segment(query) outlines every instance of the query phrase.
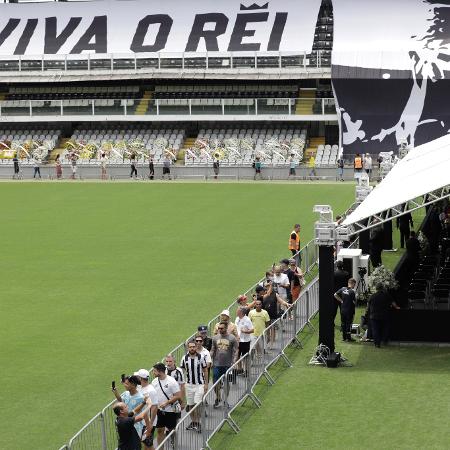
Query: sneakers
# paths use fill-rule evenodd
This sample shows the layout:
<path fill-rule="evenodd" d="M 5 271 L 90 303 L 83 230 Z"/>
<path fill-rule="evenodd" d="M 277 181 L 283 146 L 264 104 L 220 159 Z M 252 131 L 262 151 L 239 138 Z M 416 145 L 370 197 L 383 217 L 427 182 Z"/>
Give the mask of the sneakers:
<path fill-rule="evenodd" d="M 218 408 L 220 404 L 220 400 L 218 399 L 216 399 L 213 406 L 214 408 Z"/>
<path fill-rule="evenodd" d="M 196 427 L 194 423 L 192 421 L 186 428 L 186 430 L 192 430 L 196 429 Z"/>

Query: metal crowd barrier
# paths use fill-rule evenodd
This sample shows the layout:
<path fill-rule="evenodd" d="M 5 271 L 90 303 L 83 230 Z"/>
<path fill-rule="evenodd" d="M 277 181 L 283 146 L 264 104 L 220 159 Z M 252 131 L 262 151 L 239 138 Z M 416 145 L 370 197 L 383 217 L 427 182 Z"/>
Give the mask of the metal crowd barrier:
<path fill-rule="evenodd" d="M 226 423 L 237 433 L 240 429 L 230 415 L 248 397 L 259 407 L 261 402 L 252 390 L 263 376 L 271 384 L 275 383 L 267 369 L 281 358 L 289 365 L 291 364 L 284 350 L 291 344 L 301 345 L 297 335 L 318 311 L 318 278 L 314 278 L 308 286 L 304 287 L 298 300 L 253 343 L 251 351 L 234 364 L 208 391 L 198 405 L 181 419 L 174 431 L 157 448 L 173 448 L 181 450 L 208 448 L 208 440 Z M 111 407 L 115 399 L 107 405 L 73 436 L 67 445 L 62 446 L 60 450 L 115 450 L 117 446 L 117 437 L 115 427 L 115 416 Z M 306 277 L 317 264 L 318 253 L 313 240 L 299 251 Z M 195 336 L 195 333 L 168 353 L 173 355 L 177 365 L 186 352 L 186 342 Z M 190 423 L 193 411 L 201 412 L 201 433 L 185 429 Z M 208 323 L 208 335 L 212 336 L 215 325 L 221 320 L 219 314 Z M 218 408 L 213 408 L 216 397 L 215 391 L 220 387 L 222 392 L 222 400 Z M 235 316 L 238 305 L 234 301 L 228 308 L 231 316 Z M 262 282 L 264 277 L 244 293 L 249 297 L 254 293 L 256 286 Z M 224 396 L 224 392 L 229 394 Z"/>

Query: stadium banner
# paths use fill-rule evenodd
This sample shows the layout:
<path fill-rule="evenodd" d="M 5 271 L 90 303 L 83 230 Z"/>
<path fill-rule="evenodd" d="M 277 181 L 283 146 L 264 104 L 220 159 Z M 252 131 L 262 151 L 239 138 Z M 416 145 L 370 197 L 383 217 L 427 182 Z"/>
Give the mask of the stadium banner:
<path fill-rule="evenodd" d="M 103 0 L 105 1 L 2 4 L 0 8 L 0 55 L 26 55 L 99 53 L 147 53 L 162 52 L 166 53 L 193 52 L 276 52 L 280 51 L 311 52 L 321 0 L 273 0 L 269 1 L 201 0 L 174 0 L 163 2 L 156 0 Z"/>
<path fill-rule="evenodd" d="M 413 147 L 436 139 L 450 132 L 450 110 L 447 105 L 450 94 L 450 0 L 357 0 L 334 0 L 334 39 L 332 59 L 332 80 L 341 122 L 342 143 L 346 154 L 387 151 L 395 151 L 404 142 Z"/>

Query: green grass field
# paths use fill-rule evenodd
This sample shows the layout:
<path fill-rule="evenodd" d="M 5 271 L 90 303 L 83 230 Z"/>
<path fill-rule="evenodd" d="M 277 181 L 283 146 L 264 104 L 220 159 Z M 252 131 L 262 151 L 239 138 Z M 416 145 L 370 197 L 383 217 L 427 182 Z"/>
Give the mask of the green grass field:
<path fill-rule="evenodd" d="M 0 271 L 2 278 L 0 332 L 1 345 L 0 364 L 7 394 L 7 404 L 0 427 L 0 449 L 18 450 L 31 445 L 33 449 L 57 449 L 111 399 L 110 386 L 111 380 L 140 367 L 148 367 L 195 330 L 197 325 L 208 320 L 258 279 L 275 259 L 287 255 L 287 240 L 294 222 L 302 223 L 302 242 L 306 243 L 312 236 L 314 217 L 311 209 L 314 204 L 332 204 L 336 214 L 344 211 L 354 198 L 353 184 L 177 183 L 142 184 L 138 183 L 63 183 L 1 183 L 2 213 L 0 224 L 1 248 Z"/>

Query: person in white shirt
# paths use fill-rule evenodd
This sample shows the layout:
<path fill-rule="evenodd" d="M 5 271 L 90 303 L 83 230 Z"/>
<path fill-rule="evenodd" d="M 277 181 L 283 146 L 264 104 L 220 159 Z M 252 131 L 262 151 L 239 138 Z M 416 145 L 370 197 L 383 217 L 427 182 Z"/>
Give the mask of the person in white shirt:
<path fill-rule="evenodd" d="M 237 310 L 237 316 L 235 322 L 240 338 L 239 342 L 238 351 L 238 359 L 239 359 L 250 351 L 251 340 L 251 336 L 254 331 L 253 325 L 250 319 L 246 314 L 248 310 L 246 307 L 239 307 Z M 237 374 L 247 376 L 245 365 L 240 363 L 237 370 Z"/>
<path fill-rule="evenodd" d="M 284 273 L 283 273 L 280 265 L 276 265 L 273 269 L 272 290 L 276 293 L 285 301 L 287 301 L 287 289 L 290 289 L 290 282 L 288 276 Z"/>
<path fill-rule="evenodd" d="M 181 411 L 180 403 L 181 399 L 181 391 L 179 385 L 175 379 L 166 374 L 166 366 L 162 363 L 158 363 L 153 366 L 153 374 L 155 377 L 151 384 L 155 389 L 157 393 L 158 403 L 157 422 L 156 426 L 157 430 L 157 439 L 159 444 L 163 441 L 165 432 L 168 434 L 176 427 L 179 415 Z"/>
<path fill-rule="evenodd" d="M 144 398 L 146 404 L 145 408 L 143 412 L 149 414 L 150 414 L 150 426 L 148 434 L 146 431 L 147 427 L 144 427 L 143 434 L 145 433 L 148 437 L 142 441 L 145 450 L 152 450 L 154 449 L 153 445 L 154 433 L 157 422 L 158 400 L 157 392 L 153 386 L 149 384 L 149 380 L 150 374 L 146 369 L 141 369 L 133 374 L 137 376 L 141 384 L 138 390 Z"/>

